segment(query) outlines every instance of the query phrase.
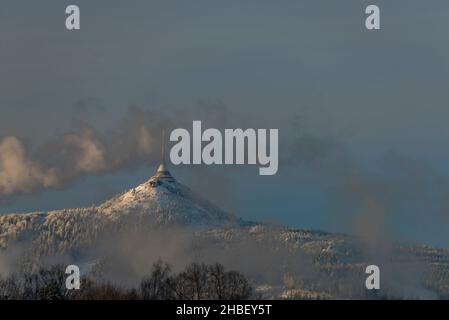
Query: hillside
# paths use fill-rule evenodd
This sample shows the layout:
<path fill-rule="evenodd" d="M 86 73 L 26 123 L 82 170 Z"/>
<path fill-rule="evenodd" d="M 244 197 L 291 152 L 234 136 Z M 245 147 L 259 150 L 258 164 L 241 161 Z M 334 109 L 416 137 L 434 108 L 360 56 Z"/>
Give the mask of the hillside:
<path fill-rule="evenodd" d="M 194 260 L 219 261 L 230 267 L 243 272 L 251 278 L 261 296 L 283 298 L 370 298 L 364 287 L 364 268 L 369 264 L 379 264 L 384 271 L 383 294 L 388 297 L 405 297 L 422 298 L 449 297 L 449 250 L 435 248 L 423 245 L 380 242 L 373 245 L 353 236 L 316 231 L 293 229 L 246 222 L 219 209 L 174 179 L 162 164 L 154 176 L 144 183 L 97 206 L 83 208 L 0 216 L 0 247 L 2 253 L 11 256 L 10 252 L 15 252 L 14 268 L 33 268 L 56 261 L 65 261 L 82 265 L 102 264 L 108 266 L 110 278 L 130 283 L 146 272 L 151 262 L 161 257 L 175 265 L 182 265 Z"/>

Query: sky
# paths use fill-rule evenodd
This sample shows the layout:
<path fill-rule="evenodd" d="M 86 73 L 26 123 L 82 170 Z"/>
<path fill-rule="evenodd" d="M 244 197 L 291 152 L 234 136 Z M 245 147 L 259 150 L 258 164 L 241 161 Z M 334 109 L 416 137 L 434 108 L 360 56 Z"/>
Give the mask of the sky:
<path fill-rule="evenodd" d="M 161 128 L 189 127 L 192 120 L 201 120 L 212 128 L 278 128 L 280 137 L 280 167 L 276 176 L 258 176 L 258 168 L 249 166 L 182 166 L 169 168 L 177 178 L 224 208 L 246 219 L 283 224 L 290 226 L 386 237 L 449 247 L 449 200 L 448 160 L 449 43 L 447 39 L 449 5 L 448 1 L 322 1 L 137 1 L 43 1 L 3 0 L 0 5 L 0 177 L 0 214 L 92 205 L 144 181 L 153 174 L 158 163 Z M 367 31 L 364 27 L 366 5 L 374 3 L 381 8 L 381 31 Z M 81 31 L 65 30 L 65 7 L 75 3 L 81 8 Z"/>

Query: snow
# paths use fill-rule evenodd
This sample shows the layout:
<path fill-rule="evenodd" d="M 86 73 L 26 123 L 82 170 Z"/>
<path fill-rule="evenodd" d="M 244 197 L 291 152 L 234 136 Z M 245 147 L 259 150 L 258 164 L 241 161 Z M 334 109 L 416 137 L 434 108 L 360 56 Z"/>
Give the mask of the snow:
<path fill-rule="evenodd" d="M 166 179 L 160 179 L 155 187 L 151 182 L 159 179 L 157 175 L 140 185 L 99 205 L 87 208 L 65 209 L 47 212 L 37 212 L 22 214 L 12 214 L 0 216 L 0 248 L 6 249 L 9 243 L 26 242 L 32 242 L 40 245 L 39 250 L 45 253 L 61 252 L 68 248 L 87 244 L 97 238 L 101 232 L 111 227 L 120 228 L 122 224 L 132 221 L 156 227 L 178 225 L 200 228 L 238 225 L 240 220 L 234 216 L 223 211 L 194 193 L 187 187 L 177 182 L 174 178 Z"/>
<path fill-rule="evenodd" d="M 314 256 L 318 266 L 334 266 L 336 270 L 341 267 L 359 268 L 366 262 L 354 237 L 338 234 L 265 225 L 247 222 L 223 211 L 178 182 L 173 177 L 159 174 L 147 181 L 99 205 L 86 208 L 66 209 L 47 212 L 35 212 L 23 214 L 12 214 L 0 216 L 0 249 L 6 249 L 18 244 L 28 244 L 26 253 L 33 257 L 63 254 L 92 247 L 96 240 L 106 233 L 113 234 L 130 224 L 149 230 L 156 228 L 178 226 L 193 228 L 197 233 L 199 238 L 216 245 L 219 250 L 229 248 L 236 244 L 250 244 L 256 242 L 271 246 L 275 249 L 286 249 L 290 252 L 300 251 Z M 449 250 L 409 244 L 395 244 L 395 256 L 404 259 L 410 256 L 421 259 L 431 264 L 438 265 L 443 271 L 449 268 Z M 316 297 L 316 292 L 302 291 L 285 291 L 281 288 L 273 288 L 260 286 L 258 292 L 270 291 L 285 297 L 295 296 L 308 297 Z"/>

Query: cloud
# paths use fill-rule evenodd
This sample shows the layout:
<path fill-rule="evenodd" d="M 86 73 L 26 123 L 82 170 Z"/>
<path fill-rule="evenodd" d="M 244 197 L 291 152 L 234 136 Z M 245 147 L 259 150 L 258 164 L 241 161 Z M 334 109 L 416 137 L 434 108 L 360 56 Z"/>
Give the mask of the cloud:
<path fill-rule="evenodd" d="M 285 151 L 280 154 L 280 165 L 291 167 L 302 166 L 312 168 L 336 157 L 344 157 L 348 156 L 348 152 L 342 143 L 334 136 L 322 132 L 317 133 L 308 128 L 303 117 L 297 115 L 291 117 L 284 126 L 281 131 L 281 136 L 280 147 Z"/>
<path fill-rule="evenodd" d="M 443 226 L 449 222 L 449 210 L 449 178 L 437 170 L 430 162 L 401 154 L 389 150 L 381 156 L 378 161 L 369 168 L 356 161 L 345 161 L 323 169 L 328 181 L 333 181 L 333 188 L 331 192 L 332 201 L 330 210 L 332 215 L 332 225 L 344 225 L 350 232 L 364 237 L 373 244 L 387 238 L 411 240 L 424 239 L 428 242 L 441 242 L 448 238 Z"/>
<path fill-rule="evenodd" d="M 104 147 L 97 138 L 94 131 L 89 128 L 83 128 L 78 132 L 64 135 L 63 143 L 66 147 L 78 151 L 74 156 L 75 160 L 75 170 L 78 172 L 96 172 L 105 170 L 107 166 Z"/>
<path fill-rule="evenodd" d="M 82 120 L 78 117 L 73 121 L 70 129 L 33 148 L 28 147 L 16 136 L 7 136 L 0 140 L 0 199 L 4 201 L 17 195 L 35 193 L 48 188 L 63 188 L 75 182 L 82 176 L 88 174 L 102 174 L 137 167 L 143 164 L 150 163 L 154 164 L 161 160 L 161 137 L 163 129 L 168 130 L 174 127 L 190 127 L 192 120 L 203 119 L 208 126 L 223 127 L 229 111 L 225 104 L 217 102 L 206 102 L 202 101 L 190 108 L 180 108 L 168 115 L 163 108 L 144 108 L 134 105 L 129 106 L 124 116 L 120 119 L 108 130 L 100 131 L 88 121 Z M 76 109 L 83 111 L 101 103 L 95 100 L 90 99 L 80 102 Z"/>
<path fill-rule="evenodd" d="M 221 238 L 220 233 L 199 233 L 197 229 L 172 226 L 168 229 L 162 228 L 155 228 L 147 229 L 140 226 L 129 227 L 107 234 L 93 246 L 93 252 L 88 252 L 95 258 L 100 252 L 102 264 L 102 277 L 106 280 L 125 285 L 136 285 L 142 278 L 149 273 L 151 265 L 160 259 L 169 263 L 175 272 L 181 271 L 188 264 L 195 262 L 203 262 L 209 264 L 218 262 L 230 269 L 236 270 L 265 283 L 279 284 L 287 264 L 296 274 L 306 276 L 316 276 L 314 268 L 313 256 L 298 248 L 290 250 L 280 242 L 277 231 L 267 228 L 263 237 L 256 237 L 245 232 L 235 232 L 232 242 Z M 255 255 L 254 252 L 260 252 L 265 251 L 265 255 Z"/>
<path fill-rule="evenodd" d="M 448 222 L 449 192 L 449 180 L 429 164 L 390 152 L 383 155 L 375 168 L 368 168 L 362 164 L 345 144 L 341 136 L 337 134 L 332 136 L 313 131 L 301 117 L 291 117 L 291 121 L 281 126 L 280 147 L 280 164 L 291 171 L 302 170 L 311 176 L 323 191 L 329 204 L 329 225 L 332 230 L 349 231 L 375 240 L 393 234 L 396 239 L 405 234 L 404 239 L 429 239 L 429 242 L 444 240 L 443 225 Z M 207 127 L 227 128 L 237 126 L 236 122 L 229 124 L 229 119 L 237 119 L 238 127 L 250 127 L 251 119 L 235 116 L 225 104 L 217 102 L 202 102 L 187 108 L 169 108 L 170 114 L 164 111 L 168 108 L 130 106 L 124 115 L 108 130 L 99 131 L 98 126 L 85 121 L 74 121 L 71 129 L 32 149 L 16 137 L 8 136 L 0 141 L 0 200 L 13 200 L 14 196 L 25 193 L 34 193 L 49 188 L 63 188 L 69 186 L 85 175 L 100 174 L 136 168 L 144 164 L 155 164 L 160 160 L 161 140 L 162 131 L 177 127 L 190 127 L 192 120 L 201 119 Z M 234 210 L 235 194 L 233 190 L 233 178 L 225 167 L 188 167 L 183 175 L 190 178 L 191 187 L 202 187 L 210 198 L 227 209 Z M 211 179 L 195 179 L 200 175 Z M 404 216 L 402 224 L 397 222 Z"/>
<path fill-rule="evenodd" d="M 0 279 L 5 278 L 11 274 L 16 272 L 20 269 L 24 254 L 26 254 L 27 250 L 27 245 L 23 244 L 13 244 L 6 250 L 2 250 L 0 253 Z"/>
<path fill-rule="evenodd" d="M 129 108 L 124 116 L 114 128 L 108 132 L 102 133 L 86 122 L 80 121 L 74 121 L 70 130 L 32 149 L 26 147 L 22 140 L 14 136 L 7 136 L 0 140 L 0 198 L 7 199 L 19 194 L 35 193 L 48 188 L 62 188 L 72 183 L 85 174 L 100 174 L 122 169 L 139 166 L 144 163 L 160 160 L 160 139 L 162 128 L 168 125 L 169 121 L 155 113 L 135 106 Z"/>
<path fill-rule="evenodd" d="M 74 104 L 73 109 L 76 112 L 81 113 L 85 113 L 93 111 L 96 112 L 100 112 L 102 113 L 107 111 L 107 109 L 104 104 L 100 99 L 93 97 L 88 97 L 81 99 Z"/>
<path fill-rule="evenodd" d="M 52 168 L 45 170 L 37 163 L 31 160 L 27 157 L 27 153 L 23 144 L 17 137 L 9 136 L 0 141 L 0 195 L 12 195 L 16 193 L 28 193 L 33 192 L 40 188 L 58 187 L 58 177 L 54 168 Z"/>

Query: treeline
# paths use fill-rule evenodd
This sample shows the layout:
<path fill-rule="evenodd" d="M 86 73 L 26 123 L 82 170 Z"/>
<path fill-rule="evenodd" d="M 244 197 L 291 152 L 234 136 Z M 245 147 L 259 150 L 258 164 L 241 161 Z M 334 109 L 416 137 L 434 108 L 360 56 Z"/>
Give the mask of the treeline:
<path fill-rule="evenodd" d="M 178 300 L 217 299 L 221 300 L 242 299 L 250 299 L 253 295 L 253 290 L 247 279 L 241 274 L 235 271 L 228 271 L 220 264 L 208 265 L 201 263 L 193 263 L 189 265 L 180 273 L 173 273 L 170 266 L 162 261 L 158 261 L 153 266 L 148 276 L 144 277 L 138 287 L 129 288 L 122 287 L 109 282 L 95 280 L 91 275 L 86 275 L 81 278 L 81 286 L 79 290 L 66 290 L 66 281 L 65 266 L 57 265 L 46 269 L 42 269 L 32 274 L 11 275 L 6 278 L 0 278 L 0 299 L 15 300 L 142 300 Z"/>

